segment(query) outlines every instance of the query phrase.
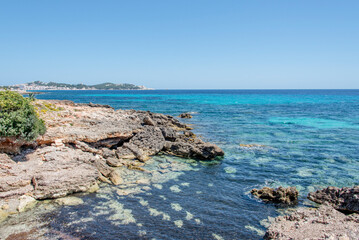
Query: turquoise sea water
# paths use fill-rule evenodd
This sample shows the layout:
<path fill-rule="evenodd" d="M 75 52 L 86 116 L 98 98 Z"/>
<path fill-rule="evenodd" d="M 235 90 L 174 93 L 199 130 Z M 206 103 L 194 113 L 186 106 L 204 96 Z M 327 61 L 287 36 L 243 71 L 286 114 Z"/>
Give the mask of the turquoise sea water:
<path fill-rule="evenodd" d="M 115 187 L 108 186 L 106 192 L 84 196 L 85 205 L 62 208 L 52 213 L 50 224 L 51 228 L 85 239 L 261 239 L 265 229 L 262 219 L 278 216 L 283 209 L 279 206 L 263 203 L 253 198 L 248 192 L 253 188 L 287 186 L 296 186 L 300 192 L 299 206 L 311 204 L 306 200 L 307 192 L 327 186 L 351 186 L 359 184 L 359 90 L 269 90 L 265 91 L 245 90 L 155 90 L 151 91 L 52 91 L 36 96 L 41 99 L 66 99 L 78 102 L 90 102 L 110 105 L 116 108 L 146 110 L 168 114 L 176 116 L 183 112 L 192 112 L 194 117 L 183 122 L 193 125 L 195 133 L 201 136 L 204 140 L 216 143 L 225 151 L 225 156 L 221 162 L 193 162 L 166 156 L 155 156 L 155 161 L 174 161 L 179 164 L 189 165 L 189 169 L 177 171 L 178 175 L 161 182 L 161 186 L 149 185 L 148 191 L 124 197 L 111 193 Z M 94 213 L 97 205 L 110 208 L 114 204 L 128 210 L 135 221 L 128 222 Z M 240 146 L 240 144 L 258 144 L 263 146 L 252 148 Z M 68 224 L 72 217 L 76 223 Z M 153 209 L 168 215 L 158 214 Z"/>

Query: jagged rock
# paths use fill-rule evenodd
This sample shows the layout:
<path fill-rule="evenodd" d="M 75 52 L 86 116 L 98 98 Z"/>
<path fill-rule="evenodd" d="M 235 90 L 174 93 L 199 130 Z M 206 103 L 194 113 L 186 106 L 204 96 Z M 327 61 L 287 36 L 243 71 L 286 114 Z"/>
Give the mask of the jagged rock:
<path fill-rule="evenodd" d="M 359 185 L 351 188 L 347 187 L 341 188 L 334 187 L 330 187 L 314 192 L 308 193 L 308 199 L 315 202 L 320 204 L 327 203 L 334 207 L 335 209 L 346 212 L 354 212 L 359 213 Z"/>
<path fill-rule="evenodd" d="M 193 117 L 192 116 L 190 113 L 183 113 L 178 116 L 181 118 L 185 118 L 189 119 Z"/>
<path fill-rule="evenodd" d="M 69 197 L 65 197 L 56 199 L 55 202 L 56 203 L 60 205 L 64 205 L 71 206 L 83 204 L 85 202 L 80 198 L 71 196 Z"/>
<path fill-rule="evenodd" d="M 252 194 L 258 198 L 262 199 L 263 201 L 267 201 L 275 203 L 290 204 L 295 204 L 297 201 L 299 193 L 296 188 L 297 187 L 287 187 L 289 188 L 280 187 L 276 189 L 271 188 L 267 187 L 263 187 L 262 189 L 253 189 L 251 190 L 251 194 Z"/>
<path fill-rule="evenodd" d="M 37 201 L 32 197 L 25 195 L 24 195 L 19 198 L 19 204 L 17 208 L 17 209 L 19 212 L 23 212 L 35 206 Z"/>
<path fill-rule="evenodd" d="M 144 153 L 145 152 L 136 145 L 132 143 L 126 143 L 122 146 L 124 147 L 131 151 L 138 160 L 145 161 L 149 159 L 149 155 Z"/>
<path fill-rule="evenodd" d="M 116 154 L 117 158 L 122 159 L 135 159 L 136 157 L 136 156 L 133 151 L 132 152 L 129 148 L 125 147 L 127 146 L 127 143 L 126 143 L 122 146 L 117 148 L 116 150 Z"/>
<path fill-rule="evenodd" d="M 157 127 L 150 127 L 146 126 L 143 131 L 142 131 L 138 133 L 129 141 L 129 145 L 127 147 L 135 145 L 136 147 L 142 151 L 142 152 L 135 153 L 136 157 L 140 157 L 143 159 L 147 157 L 147 156 L 154 155 L 161 151 L 162 150 L 165 143 L 165 139 L 163 135 L 161 130 Z M 131 148 L 130 147 L 131 151 L 135 151 Z"/>
<path fill-rule="evenodd" d="M 106 177 L 108 177 L 110 173 L 111 173 L 113 169 L 106 164 L 106 160 L 98 158 L 99 159 L 96 159 L 93 163 L 93 164 L 100 172 L 100 173 Z"/>
<path fill-rule="evenodd" d="M 145 125 L 154 126 L 156 125 L 154 121 L 148 116 L 146 116 L 143 120 L 143 121 Z"/>
<path fill-rule="evenodd" d="M 348 216 L 336 210 L 329 205 L 324 204 L 319 209 L 307 208 L 299 208 L 290 215 L 276 217 L 267 230 L 264 239 L 268 239 L 285 240 L 290 239 L 294 240 L 311 239 L 342 239 L 340 240 L 349 239 L 358 239 L 359 233 L 359 214 L 353 214 Z"/>
<path fill-rule="evenodd" d="M 171 141 L 171 142 L 175 141 L 177 137 L 177 133 L 176 132 L 173 128 L 167 127 L 162 127 L 160 128 L 163 135 L 166 141 Z"/>
<path fill-rule="evenodd" d="M 195 158 L 199 159 L 208 160 L 212 159 L 218 156 L 223 156 L 224 154 L 223 150 L 221 149 L 217 146 L 213 144 L 207 143 L 193 144 L 185 142 L 172 142 L 166 141 L 164 148 L 164 150 L 171 154 L 182 157 L 189 158 Z"/>

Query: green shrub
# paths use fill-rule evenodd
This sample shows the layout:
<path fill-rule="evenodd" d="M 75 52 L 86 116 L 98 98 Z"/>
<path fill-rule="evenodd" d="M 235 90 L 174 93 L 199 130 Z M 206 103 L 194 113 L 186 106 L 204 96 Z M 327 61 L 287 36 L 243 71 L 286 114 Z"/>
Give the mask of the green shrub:
<path fill-rule="evenodd" d="M 17 137 L 29 141 L 36 139 L 40 135 L 45 133 L 46 129 L 45 125 L 43 120 L 39 119 L 34 108 L 31 104 L 31 99 L 25 98 L 20 94 L 15 92 L 9 91 L 0 91 L 0 137 Z"/>

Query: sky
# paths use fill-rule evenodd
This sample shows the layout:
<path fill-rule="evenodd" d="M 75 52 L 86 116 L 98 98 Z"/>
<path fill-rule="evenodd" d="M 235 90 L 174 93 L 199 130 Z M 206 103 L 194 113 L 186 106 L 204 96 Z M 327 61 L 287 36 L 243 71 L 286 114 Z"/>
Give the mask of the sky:
<path fill-rule="evenodd" d="M 2 0 L 0 4 L 0 85 L 9 85 L 35 81 L 94 84 L 106 82 L 121 83 L 131 83 L 158 89 L 334 89 L 359 89 L 359 1 L 305 0 L 296 1 L 220 0 L 133 0 L 129 1 L 113 0 L 94 1 L 90 0 L 31 0 Z"/>

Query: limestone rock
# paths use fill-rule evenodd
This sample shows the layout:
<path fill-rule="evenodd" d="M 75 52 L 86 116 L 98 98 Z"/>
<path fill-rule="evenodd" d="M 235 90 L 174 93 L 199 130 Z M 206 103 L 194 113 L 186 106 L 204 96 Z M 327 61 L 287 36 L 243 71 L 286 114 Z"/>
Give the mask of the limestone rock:
<path fill-rule="evenodd" d="M 112 167 L 119 167 L 124 165 L 124 162 L 120 159 L 114 157 L 106 159 L 107 166 L 108 165 Z"/>
<path fill-rule="evenodd" d="M 79 205 L 84 203 L 82 199 L 81 198 L 70 196 L 72 197 L 65 197 L 56 199 L 55 202 L 60 205 L 65 205 L 70 206 Z"/>
<path fill-rule="evenodd" d="M 106 160 L 99 158 L 97 158 L 93 163 L 94 167 L 96 167 L 100 172 L 100 173 L 106 177 L 108 177 L 110 173 L 111 173 L 113 169 L 106 164 Z"/>
<path fill-rule="evenodd" d="M 250 193 L 264 201 L 266 201 L 275 203 L 290 204 L 295 204 L 297 201 L 299 193 L 295 187 L 287 187 L 289 188 L 280 187 L 276 189 L 271 188 L 267 187 L 263 187 L 263 188 L 259 190 L 257 189 L 252 189 Z"/>
<path fill-rule="evenodd" d="M 35 206 L 36 204 L 36 199 L 33 198 L 33 197 L 25 195 L 24 195 L 19 198 L 19 204 L 17 208 L 17 209 L 19 212 L 23 212 Z"/>
<path fill-rule="evenodd" d="M 308 208 L 300 208 L 290 215 L 276 217 L 267 230 L 264 239 L 268 239 L 285 240 L 290 239 L 294 240 L 311 239 L 358 239 L 359 233 L 359 214 L 346 215 L 336 210 L 329 205 L 325 204 L 318 209 Z"/>
<path fill-rule="evenodd" d="M 111 172 L 109 176 L 109 178 L 114 185 L 118 185 L 124 182 L 123 181 L 123 180 L 119 172 L 115 170 Z"/>
<path fill-rule="evenodd" d="M 341 188 L 334 187 L 330 187 L 314 192 L 308 193 L 308 199 L 315 202 L 320 204 L 327 203 L 334 207 L 335 209 L 346 212 L 352 212 L 359 213 L 359 185 L 351 188 L 347 187 Z"/>
<path fill-rule="evenodd" d="M 192 132 L 185 130 L 189 127 L 171 116 L 144 111 L 126 110 L 115 110 L 109 107 L 96 104 L 76 104 L 70 101 L 44 100 L 37 100 L 33 102 L 40 116 L 45 122 L 47 129 L 46 133 L 38 138 L 34 143 L 26 143 L 19 141 L 15 138 L 0 138 L 0 149 L 15 150 L 21 150 L 18 155 L 0 154 L 0 200 L 16 199 L 25 194 L 38 199 L 57 198 L 64 197 L 72 193 L 92 191 L 98 180 L 110 183 L 109 177 L 114 184 L 121 184 L 121 176 L 112 167 L 125 166 L 129 169 L 146 172 L 147 170 L 141 167 L 152 156 L 162 151 L 178 156 L 201 159 L 212 159 L 225 153 L 216 145 L 204 142 L 198 138 Z"/>
<path fill-rule="evenodd" d="M 19 153 L 21 147 L 25 145 L 35 145 L 35 142 L 30 143 L 26 141 L 16 137 L 4 137 L 0 136 L 0 153 Z"/>

